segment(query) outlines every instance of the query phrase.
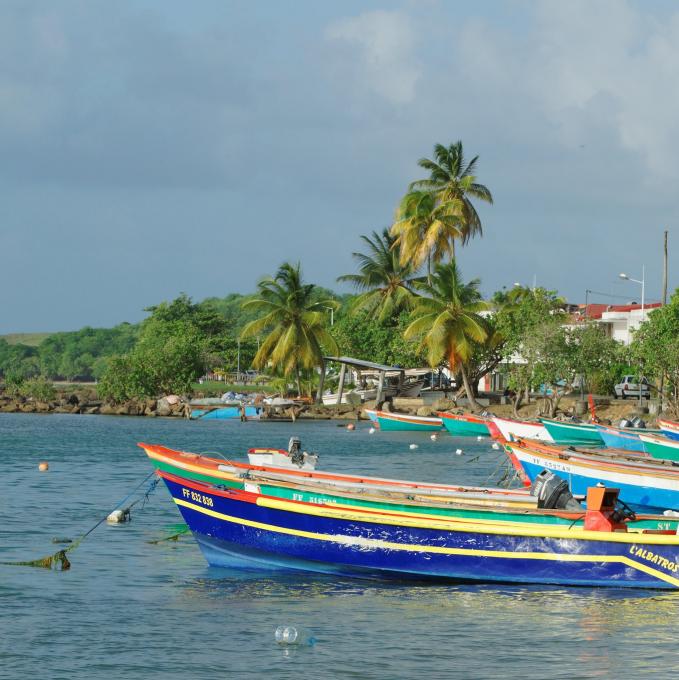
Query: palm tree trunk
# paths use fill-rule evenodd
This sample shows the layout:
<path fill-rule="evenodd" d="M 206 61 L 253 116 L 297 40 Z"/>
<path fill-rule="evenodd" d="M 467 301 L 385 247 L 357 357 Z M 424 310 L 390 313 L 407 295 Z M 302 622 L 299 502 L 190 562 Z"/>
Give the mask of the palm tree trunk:
<path fill-rule="evenodd" d="M 428 270 L 427 276 L 428 284 L 431 285 L 432 277 L 432 263 L 431 252 L 430 252 L 427 257 L 427 272 Z"/>
<path fill-rule="evenodd" d="M 460 364 L 459 367 L 465 389 L 470 406 L 474 409 L 480 409 L 480 406 L 476 400 L 474 394 L 474 392 L 471 386 L 464 364 Z"/>
<path fill-rule="evenodd" d="M 298 398 L 302 398 L 300 373 L 298 364 L 295 365 L 296 382 L 297 386 Z"/>

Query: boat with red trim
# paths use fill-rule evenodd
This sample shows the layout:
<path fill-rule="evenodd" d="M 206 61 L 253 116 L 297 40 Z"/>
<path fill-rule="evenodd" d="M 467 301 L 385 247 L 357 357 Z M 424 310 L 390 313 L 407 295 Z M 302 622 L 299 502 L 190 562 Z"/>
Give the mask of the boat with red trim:
<path fill-rule="evenodd" d="M 297 570 L 367 578 L 398 579 L 440 579 L 458 582 L 485 582 L 679 589 L 679 537 L 673 532 L 628 533 L 613 514 L 615 490 L 597 489 L 600 502 L 590 501 L 585 527 L 511 526 L 405 516 L 394 513 L 284 500 L 255 491 L 222 488 L 160 471 L 160 475 L 210 566 Z"/>
<path fill-rule="evenodd" d="M 441 417 L 429 417 L 412 415 L 382 411 L 375 411 L 375 417 L 381 431 L 413 431 L 436 432 L 443 430 L 443 423 Z"/>
<path fill-rule="evenodd" d="M 489 424 L 492 425 L 491 418 L 484 416 L 479 416 L 469 413 L 458 414 L 446 412 L 437 412 L 437 416 L 441 418 L 445 428 L 452 436 L 473 436 L 490 437 L 491 433 L 489 429 Z"/>

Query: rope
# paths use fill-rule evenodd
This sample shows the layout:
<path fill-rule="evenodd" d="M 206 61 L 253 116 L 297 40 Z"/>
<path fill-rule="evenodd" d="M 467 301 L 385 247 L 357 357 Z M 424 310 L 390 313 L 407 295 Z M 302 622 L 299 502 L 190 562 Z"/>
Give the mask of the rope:
<path fill-rule="evenodd" d="M 71 568 L 71 564 L 67 557 L 67 553 L 76 549 L 82 542 L 89 535 L 102 524 L 113 511 L 122 505 L 132 497 L 150 478 L 156 474 L 155 470 L 150 473 L 124 498 L 115 505 L 112 510 L 100 519 L 87 531 L 70 544 L 68 548 L 60 550 L 52 555 L 37 559 L 28 561 L 0 562 L 1 565 L 10 566 L 28 566 L 65 571 Z M 142 509 L 143 508 L 152 492 L 156 487 L 159 481 L 157 477 L 149 485 L 143 496 L 135 501 L 124 510 L 129 516 L 129 510 L 138 503 L 143 501 Z"/>

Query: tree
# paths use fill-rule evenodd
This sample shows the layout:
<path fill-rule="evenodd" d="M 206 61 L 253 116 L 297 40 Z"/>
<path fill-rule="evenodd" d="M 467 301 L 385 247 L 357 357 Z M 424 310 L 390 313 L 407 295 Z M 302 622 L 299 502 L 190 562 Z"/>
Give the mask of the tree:
<path fill-rule="evenodd" d="M 492 204 L 493 200 L 490 190 L 482 184 L 477 183 L 475 173 L 478 156 L 474 157 L 468 164 L 465 159 L 462 142 L 459 141 L 446 147 L 437 143 L 434 148 L 435 161 L 424 157 L 418 161 L 418 165 L 430 173 L 428 178 L 412 182 L 409 187 L 409 191 L 425 192 L 433 195 L 439 205 L 449 203 L 454 204 L 459 212 L 459 225 L 461 232 L 461 241 L 464 246 L 470 238 L 482 234 L 482 223 L 470 199 L 474 198 Z"/>
<path fill-rule="evenodd" d="M 294 266 L 287 262 L 282 264 L 274 277 L 266 277 L 258 282 L 258 294 L 244 303 L 245 309 L 259 312 L 259 318 L 246 324 L 241 334 L 241 340 L 266 334 L 252 364 L 261 369 L 270 364 L 287 375 L 294 375 L 297 384 L 298 394 L 302 395 L 301 370 L 320 366 L 323 359 L 323 347 L 336 351 L 337 347 L 334 339 L 327 329 L 327 307 L 338 308 L 337 302 L 331 299 L 317 298 L 315 285 L 303 283 L 299 264 Z"/>
<path fill-rule="evenodd" d="M 430 279 L 432 263 L 438 263 L 448 256 L 455 257 L 455 240 L 463 237 L 462 214 L 462 204 L 460 200 L 441 201 L 435 194 L 424 191 L 411 191 L 404 196 L 397 212 L 397 220 L 391 228 L 392 248 L 399 250 L 399 261 L 402 266 L 409 264 L 417 270 L 426 260 L 428 264 L 427 271 Z"/>
<path fill-rule="evenodd" d="M 535 367 L 541 358 L 538 337 L 543 338 L 550 335 L 545 326 L 559 326 L 567 319 L 563 309 L 563 300 L 557 296 L 556 292 L 539 288 L 532 289 L 518 286 L 507 292 L 496 293 L 493 298 L 494 314 L 494 323 L 497 331 L 503 338 L 502 353 L 508 377 L 509 387 L 514 390 L 514 413 L 518 416 L 518 410 L 524 397 L 528 400 L 531 387 L 536 384 Z"/>
<path fill-rule="evenodd" d="M 665 388 L 663 398 L 667 400 L 668 407 L 675 417 L 679 417 L 679 287 L 672 296 L 668 304 L 651 312 L 647 321 L 636 331 L 630 350 L 631 357 L 636 364 L 641 367 L 645 375 L 662 380 Z"/>
<path fill-rule="evenodd" d="M 373 231 L 371 237 L 360 236 L 369 249 L 367 254 L 356 252 L 351 254 L 359 263 L 359 274 L 349 274 L 338 277 L 338 281 L 350 282 L 362 293 L 355 298 L 351 307 L 352 312 L 361 310 L 377 315 L 378 320 L 382 322 L 392 319 L 403 310 L 412 308 L 414 276 L 417 267 L 410 263 L 400 261 L 399 254 L 394 248 L 396 240 L 390 233 L 388 229 L 384 229 L 381 234 Z"/>
<path fill-rule="evenodd" d="M 479 407 L 470 384 L 465 366 L 471 356 L 474 343 L 481 343 L 486 339 L 488 332 L 485 322 L 479 313 L 487 308 L 478 289 L 480 282 L 477 278 L 465 284 L 456 263 L 452 260 L 449 264 L 438 264 L 429 282 L 420 282 L 418 287 L 424 295 L 417 299 L 413 312 L 414 319 L 407 328 L 404 335 L 406 339 L 419 338 L 426 351 L 429 364 L 433 369 L 446 360 L 452 372 L 460 371 L 469 403 L 475 408 Z"/>

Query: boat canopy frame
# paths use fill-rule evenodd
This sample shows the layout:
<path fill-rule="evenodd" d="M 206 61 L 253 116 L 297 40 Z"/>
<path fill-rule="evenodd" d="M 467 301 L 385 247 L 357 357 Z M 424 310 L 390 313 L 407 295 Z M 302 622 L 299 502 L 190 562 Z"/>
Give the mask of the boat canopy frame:
<path fill-rule="evenodd" d="M 401 367 L 385 365 L 345 356 L 340 357 L 324 356 L 321 368 L 320 379 L 316 397 L 316 403 L 322 403 L 322 397 L 326 372 L 328 363 L 332 362 L 341 364 L 339 379 L 337 398 L 337 404 L 341 404 L 347 366 L 358 369 L 375 371 L 379 376 L 376 401 L 379 404 L 383 397 L 384 389 L 385 377 L 387 373 L 398 373 L 398 384 L 399 390 L 402 386 L 404 381 L 406 369 Z"/>

